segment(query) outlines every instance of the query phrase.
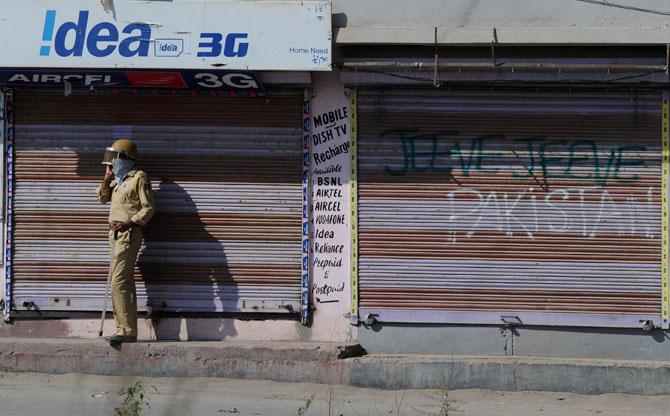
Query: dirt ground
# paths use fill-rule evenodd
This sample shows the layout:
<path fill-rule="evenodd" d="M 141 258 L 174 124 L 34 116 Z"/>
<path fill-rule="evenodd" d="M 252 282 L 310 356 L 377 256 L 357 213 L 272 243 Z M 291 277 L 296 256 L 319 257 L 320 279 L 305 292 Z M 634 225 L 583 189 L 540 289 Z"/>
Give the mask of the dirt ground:
<path fill-rule="evenodd" d="M 53 375 L 30 373 L 0 373 L 0 416 L 75 415 L 115 415 L 115 409 L 121 407 L 124 397 L 118 392 L 141 381 L 149 407 L 141 415 L 332 415 L 361 415 L 398 416 L 402 415 L 477 416 L 515 416 L 536 415 L 549 416 L 636 415 L 653 416 L 668 415 L 669 396 L 643 396 L 611 394 L 593 396 L 548 392 L 506 392 L 475 390 L 409 390 L 397 391 L 357 388 L 348 386 L 274 382 L 257 380 L 238 380 L 203 378 L 182 379 L 178 378 L 142 378 L 97 376 L 77 374 Z"/>

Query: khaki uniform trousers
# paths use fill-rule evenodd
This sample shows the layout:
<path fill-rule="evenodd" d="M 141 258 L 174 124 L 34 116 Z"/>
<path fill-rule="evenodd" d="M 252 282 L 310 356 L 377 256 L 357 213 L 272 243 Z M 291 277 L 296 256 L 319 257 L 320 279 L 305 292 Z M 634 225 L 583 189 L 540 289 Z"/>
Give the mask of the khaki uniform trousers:
<path fill-rule="evenodd" d="M 137 336 L 137 309 L 136 288 L 134 280 L 134 267 L 143 237 L 143 230 L 138 227 L 134 227 L 129 230 L 122 232 L 115 232 L 110 229 L 109 236 L 111 263 L 111 289 L 114 319 L 116 324 L 116 335 L 129 336 Z"/>

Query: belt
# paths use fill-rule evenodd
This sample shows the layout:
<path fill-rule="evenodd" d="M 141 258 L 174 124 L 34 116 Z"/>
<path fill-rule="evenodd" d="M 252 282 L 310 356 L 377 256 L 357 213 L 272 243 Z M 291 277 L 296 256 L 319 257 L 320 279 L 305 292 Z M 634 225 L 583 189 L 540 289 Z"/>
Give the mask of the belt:
<path fill-rule="evenodd" d="M 110 231 L 114 225 L 122 223 L 123 222 L 117 221 L 113 221 L 113 222 L 109 224 Z M 135 224 L 128 229 L 128 231 L 129 231 L 135 228 L 139 228 L 142 229 L 143 227 L 139 225 Z M 114 240 L 117 240 L 119 231 L 114 231 L 114 235 L 113 236 Z"/>

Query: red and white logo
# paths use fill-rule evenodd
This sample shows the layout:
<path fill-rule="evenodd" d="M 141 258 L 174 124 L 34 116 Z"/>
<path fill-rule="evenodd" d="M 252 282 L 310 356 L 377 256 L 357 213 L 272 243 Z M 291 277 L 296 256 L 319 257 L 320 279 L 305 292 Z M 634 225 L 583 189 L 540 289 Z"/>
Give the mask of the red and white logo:
<path fill-rule="evenodd" d="M 125 75 L 132 86 L 139 88 L 187 88 L 187 85 L 179 72 L 168 72 L 146 71 L 130 71 L 125 73 Z"/>

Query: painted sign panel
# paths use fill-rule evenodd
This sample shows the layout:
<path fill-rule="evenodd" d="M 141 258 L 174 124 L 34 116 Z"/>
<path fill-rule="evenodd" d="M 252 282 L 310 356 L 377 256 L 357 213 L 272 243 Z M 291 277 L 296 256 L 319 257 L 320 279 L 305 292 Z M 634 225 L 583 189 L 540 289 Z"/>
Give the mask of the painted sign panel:
<path fill-rule="evenodd" d="M 231 71 L 183 70 L 147 71 L 132 70 L 128 71 L 118 70 L 89 70 L 71 69 L 65 70 L 25 69 L 7 70 L 0 69 L 0 85 L 8 87 L 29 88 L 63 88 L 68 82 L 73 89 L 78 87 L 87 88 L 162 88 L 213 91 L 227 91 L 244 92 L 254 94 L 261 94 L 263 90 L 260 80 L 252 73 Z"/>
<path fill-rule="evenodd" d="M 351 328 L 348 321 L 343 318 L 350 308 L 350 252 L 349 159 L 350 155 L 349 138 L 351 115 L 348 100 L 336 72 L 316 74 L 314 78 L 315 85 L 312 112 L 312 127 L 310 139 L 311 155 L 312 222 L 311 270 L 312 274 L 312 291 L 315 321 L 330 321 L 324 329 L 314 329 L 317 338 L 327 341 L 333 339 L 349 339 Z"/>
<path fill-rule="evenodd" d="M 88 0 L 38 1 L 4 0 L 3 5 L 3 23 L 0 27 L 1 38 L 13 40 L 0 46 L 0 67 L 63 68 L 162 68 L 248 70 L 330 70 L 331 58 L 331 11 L 329 2 L 315 1 L 250 2 L 246 1 L 199 1 L 143 2 L 127 0 L 106 1 L 102 4 Z"/>

